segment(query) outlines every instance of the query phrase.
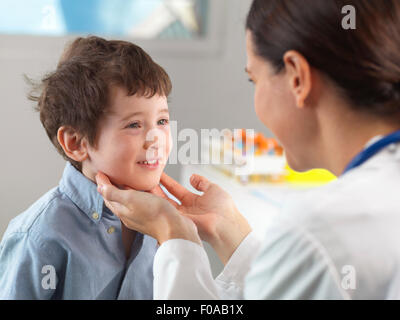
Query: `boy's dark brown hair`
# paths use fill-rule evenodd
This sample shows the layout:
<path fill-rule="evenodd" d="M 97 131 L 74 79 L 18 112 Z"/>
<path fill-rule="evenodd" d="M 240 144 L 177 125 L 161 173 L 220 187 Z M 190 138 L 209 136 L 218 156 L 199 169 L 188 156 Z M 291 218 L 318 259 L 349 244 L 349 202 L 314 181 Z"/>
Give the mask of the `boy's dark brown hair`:
<path fill-rule="evenodd" d="M 153 61 L 150 56 L 139 47 L 129 42 L 124 41 L 108 40 L 94 36 L 84 38 L 80 37 L 67 46 L 59 62 L 55 71 L 46 75 L 39 84 L 34 85 L 29 95 L 30 100 L 37 102 L 35 109 L 40 113 L 40 119 L 48 136 L 61 155 L 81 171 L 81 164 L 67 157 L 57 139 L 58 129 L 62 126 L 71 127 L 78 131 L 82 137 L 86 137 L 92 146 L 96 146 L 96 141 L 98 122 L 105 113 L 110 105 L 111 88 L 118 87 L 125 89 L 129 95 L 138 95 L 150 98 L 156 94 L 168 97 L 172 87 L 170 79 L 164 69 Z"/>

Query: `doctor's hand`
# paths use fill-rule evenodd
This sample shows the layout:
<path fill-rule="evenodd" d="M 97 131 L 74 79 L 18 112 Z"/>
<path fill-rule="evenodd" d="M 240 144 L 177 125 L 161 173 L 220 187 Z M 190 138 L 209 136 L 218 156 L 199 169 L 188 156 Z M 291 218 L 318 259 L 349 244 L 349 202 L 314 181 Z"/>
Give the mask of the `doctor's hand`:
<path fill-rule="evenodd" d="M 149 193 L 130 189 L 121 190 L 112 184 L 106 175 L 99 172 L 96 176 L 97 188 L 99 192 L 103 197 L 106 205 L 123 223 L 128 228 L 149 235 L 156 239 L 160 245 L 164 242 L 170 239 L 178 238 L 192 241 L 201 245 L 201 241 L 198 234 L 196 226 L 191 220 L 180 214 L 178 210 L 169 202 L 165 199 Z"/>
<path fill-rule="evenodd" d="M 191 192 L 163 172 L 161 179 L 161 184 L 182 203 L 180 205 L 170 199 L 168 201 L 181 212 L 181 214 L 191 219 L 196 225 L 201 238 L 210 243 L 217 253 L 222 262 L 225 264 L 241 242 L 250 232 L 251 228 L 247 221 L 237 209 L 233 200 L 230 195 L 217 185 L 198 175 L 192 175 L 190 179 L 191 185 L 197 190 L 204 193 L 202 195 L 198 195 Z M 150 192 L 157 195 L 167 199 L 167 197 L 159 186 Z"/>

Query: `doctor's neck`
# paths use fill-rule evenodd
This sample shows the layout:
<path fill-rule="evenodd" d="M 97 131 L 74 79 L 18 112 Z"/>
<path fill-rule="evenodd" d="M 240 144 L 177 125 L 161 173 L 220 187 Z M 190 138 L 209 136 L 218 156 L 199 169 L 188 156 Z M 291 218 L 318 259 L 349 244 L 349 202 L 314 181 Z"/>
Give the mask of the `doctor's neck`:
<path fill-rule="evenodd" d="M 377 136 L 385 136 L 392 133 L 400 128 L 400 120 L 395 119 L 395 117 L 385 118 L 362 111 L 356 111 L 348 106 L 341 106 L 337 104 L 328 107 L 320 114 L 319 139 L 319 146 L 316 157 L 320 163 L 319 167 L 326 168 L 337 176 L 340 176 L 353 158 L 365 148 L 367 143 L 373 138 Z"/>

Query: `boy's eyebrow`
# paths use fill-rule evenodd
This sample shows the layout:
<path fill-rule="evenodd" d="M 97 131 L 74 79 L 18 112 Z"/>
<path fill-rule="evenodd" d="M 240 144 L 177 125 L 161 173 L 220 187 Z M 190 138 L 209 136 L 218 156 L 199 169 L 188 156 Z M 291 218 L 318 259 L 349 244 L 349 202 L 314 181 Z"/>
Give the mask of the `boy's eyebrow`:
<path fill-rule="evenodd" d="M 121 122 L 123 122 L 131 118 L 132 117 L 143 114 L 143 112 L 133 112 L 135 113 L 131 113 L 121 119 Z"/>
<path fill-rule="evenodd" d="M 145 112 L 140 112 L 140 111 L 138 112 L 134 112 L 129 114 L 121 119 L 122 123 L 123 122 L 133 117 L 139 115 L 141 115 Z M 163 108 L 165 109 L 161 109 L 158 113 L 160 114 L 161 113 L 169 113 L 169 109 L 167 108 Z"/>
<path fill-rule="evenodd" d="M 169 113 L 169 109 L 167 108 L 163 108 L 165 109 L 162 109 L 158 112 L 161 113 Z"/>

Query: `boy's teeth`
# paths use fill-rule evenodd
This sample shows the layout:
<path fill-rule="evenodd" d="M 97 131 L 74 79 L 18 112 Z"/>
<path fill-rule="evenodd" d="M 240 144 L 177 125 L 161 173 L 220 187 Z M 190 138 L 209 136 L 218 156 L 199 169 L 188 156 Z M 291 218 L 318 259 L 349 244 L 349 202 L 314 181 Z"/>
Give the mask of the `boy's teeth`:
<path fill-rule="evenodd" d="M 139 163 L 144 164 L 154 164 L 158 161 L 157 160 L 153 160 L 151 161 L 142 161 Z"/>

